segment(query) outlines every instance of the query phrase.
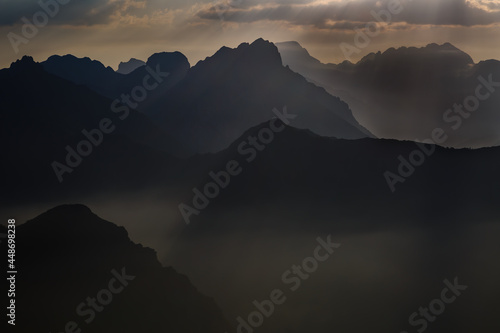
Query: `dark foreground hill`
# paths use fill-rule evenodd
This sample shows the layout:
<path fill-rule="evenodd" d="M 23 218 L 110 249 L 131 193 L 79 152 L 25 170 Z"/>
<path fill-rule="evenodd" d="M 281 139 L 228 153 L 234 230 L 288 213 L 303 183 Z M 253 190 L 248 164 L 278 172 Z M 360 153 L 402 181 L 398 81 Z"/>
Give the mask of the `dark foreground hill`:
<path fill-rule="evenodd" d="M 172 267 L 161 267 L 154 251 L 130 240 L 126 230 L 100 218 L 83 205 L 67 205 L 54 208 L 22 225 L 17 227 L 16 262 L 19 272 L 16 283 L 16 332 L 61 332 L 76 331 L 97 333 L 102 332 L 190 332 L 194 333 L 205 332 L 221 333 L 229 329 L 221 311 L 213 300 L 199 293 L 186 277 L 177 273 Z"/>

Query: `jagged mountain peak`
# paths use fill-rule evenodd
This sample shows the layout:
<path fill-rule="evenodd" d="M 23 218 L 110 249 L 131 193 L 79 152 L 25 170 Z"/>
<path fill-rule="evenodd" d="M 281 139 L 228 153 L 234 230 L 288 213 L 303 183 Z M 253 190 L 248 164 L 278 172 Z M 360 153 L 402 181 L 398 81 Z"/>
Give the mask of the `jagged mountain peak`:
<path fill-rule="evenodd" d="M 71 54 L 67 54 L 62 56 L 58 55 L 52 55 L 44 62 L 49 65 L 57 63 L 61 65 L 72 66 L 78 65 L 80 66 L 91 67 L 104 70 L 112 71 L 111 67 L 105 65 L 98 60 L 94 60 L 88 57 L 84 57 L 80 58 Z"/>
<path fill-rule="evenodd" d="M 40 64 L 34 61 L 33 57 L 25 55 L 20 59 L 19 59 L 11 64 L 9 68 L 10 70 L 19 71 L 34 71 L 34 70 L 38 71 L 42 70 L 42 68 Z"/>
<path fill-rule="evenodd" d="M 260 38 L 251 43 L 241 43 L 238 47 L 233 49 L 223 46 L 212 56 L 201 61 L 194 67 L 203 66 L 206 64 L 210 64 L 220 62 L 225 63 L 244 62 L 246 66 L 254 66 L 257 68 L 268 68 L 277 65 L 282 66 L 282 59 L 277 47 L 272 43 L 266 40 Z"/>

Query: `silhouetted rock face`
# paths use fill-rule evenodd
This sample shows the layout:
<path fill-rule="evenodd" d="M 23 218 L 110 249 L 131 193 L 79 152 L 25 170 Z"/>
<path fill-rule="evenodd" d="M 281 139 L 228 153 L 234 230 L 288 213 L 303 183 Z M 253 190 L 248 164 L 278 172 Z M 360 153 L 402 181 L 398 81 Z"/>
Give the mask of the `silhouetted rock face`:
<path fill-rule="evenodd" d="M 178 140 L 184 142 L 195 152 L 213 152 L 225 148 L 247 129 L 274 117 L 273 108 L 281 110 L 285 105 L 291 114 L 297 115 L 290 124 L 295 127 L 310 129 L 317 134 L 349 139 L 356 139 L 371 136 L 369 132 L 359 125 L 346 104 L 337 98 L 328 94 L 321 88 L 309 83 L 301 76 L 282 66 L 280 55 L 275 45 L 267 41 L 259 39 L 250 44 L 244 43 L 234 49 L 223 47 L 211 57 L 201 61 L 189 71 L 185 78 L 154 104 L 150 104 L 145 111 Z"/>
<path fill-rule="evenodd" d="M 128 74 L 140 67 L 146 65 L 144 61 L 133 58 L 132 57 L 129 61 L 125 62 L 120 62 L 118 69 L 116 72 L 122 74 Z"/>
<path fill-rule="evenodd" d="M 61 57 L 53 56 L 43 63 L 45 69 L 51 73 L 79 84 L 83 84 L 104 96 L 114 99 L 130 93 L 135 87 L 143 85 L 144 78 L 152 72 L 162 73 L 162 82 L 147 93 L 147 97 L 133 107 L 150 116 L 176 140 L 185 145 L 187 154 L 213 152 L 224 149 L 244 131 L 275 116 L 271 109 L 287 106 L 290 112 L 299 116 L 292 126 L 310 129 L 317 134 L 349 139 L 355 139 L 373 136 L 370 132 L 361 126 L 353 116 L 348 106 L 337 98 L 328 95 L 324 90 L 306 82 L 303 77 L 283 67 L 281 57 L 275 45 L 261 38 L 251 43 L 244 43 L 233 49 L 223 47 L 211 57 L 206 58 L 191 69 L 187 58 L 179 52 L 153 54 L 145 64 L 126 75 L 115 72 L 99 63 L 86 58 L 80 59 L 70 56 Z"/>
<path fill-rule="evenodd" d="M 64 205 L 52 209 L 17 228 L 17 264 L 22 273 L 18 275 L 17 288 L 17 310 L 16 325 L 20 332 L 64 332 L 68 322 L 73 322 L 84 332 L 223 332 L 229 329 L 221 312 L 213 300 L 199 293 L 186 277 L 177 273 L 171 268 L 162 268 L 153 250 L 134 243 L 129 239 L 126 230 L 100 218 L 83 205 Z M 88 297 L 97 299 L 95 311 L 88 301 Z"/>
<path fill-rule="evenodd" d="M 282 65 L 281 57 L 275 45 L 260 38 L 250 44 L 248 43 L 242 43 L 237 48 L 233 49 L 227 47 L 223 47 L 212 56 L 205 59 L 197 64 L 196 68 L 207 68 L 205 66 L 210 66 L 212 70 L 223 70 L 228 67 L 239 66 L 243 66 L 247 68 L 247 70 L 256 70 L 260 71 Z"/>

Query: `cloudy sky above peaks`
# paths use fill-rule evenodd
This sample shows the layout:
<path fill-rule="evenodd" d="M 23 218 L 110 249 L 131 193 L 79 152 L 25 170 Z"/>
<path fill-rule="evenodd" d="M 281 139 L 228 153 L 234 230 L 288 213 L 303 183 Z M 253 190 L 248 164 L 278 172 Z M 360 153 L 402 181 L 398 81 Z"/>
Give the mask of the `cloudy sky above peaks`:
<path fill-rule="evenodd" d="M 88 56 L 116 68 L 119 62 L 133 57 L 145 60 L 153 53 L 164 51 L 181 51 L 188 57 L 192 65 L 210 55 L 223 46 L 235 47 L 242 42 L 251 42 L 260 37 L 275 42 L 296 40 L 309 50 L 312 55 L 324 62 L 341 62 L 347 58 L 340 46 L 342 42 L 356 47 L 356 52 L 349 54 L 349 60 L 356 61 L 368 53 L 398 46 L 422 46 L 432 43 L 450 42 L 468 53 L 477 61 L 500 57 L 500 0 L 247 0 L 200 1 L 196 0 L 62 0 L 0 0 L 0 28 L 1 40 L 0 67 L 7 67 L 12 62 L 26 54 L 34 56 L 36 61 L 42 61 L 52 54 L 73 54 L 77 56 Z M 355 36 L 361 32 L 372 33 L 369 42 L 364 44 L 355 44 Z M 27 23 L 39 24 L 35 31 L 28 28 Z"/>

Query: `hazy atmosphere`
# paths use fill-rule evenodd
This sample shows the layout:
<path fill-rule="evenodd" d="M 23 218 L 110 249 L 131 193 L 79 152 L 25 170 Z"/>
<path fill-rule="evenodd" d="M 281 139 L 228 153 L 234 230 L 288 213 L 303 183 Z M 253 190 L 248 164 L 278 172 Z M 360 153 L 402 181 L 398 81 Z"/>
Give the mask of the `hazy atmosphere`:
<path fill-rule="evenodd" d="M 190 333 L 499 333 L 500 249 L 500 1 L 486 0 L 234 0 L 212 1 L 178 0 L 0 0 L 0 180 L 1 332 L 128 333 L 157 332 Z"/>

